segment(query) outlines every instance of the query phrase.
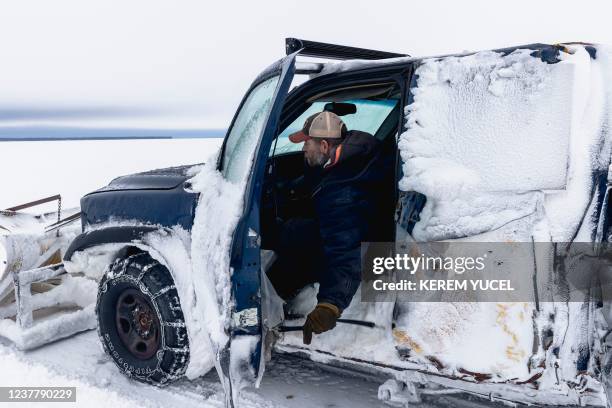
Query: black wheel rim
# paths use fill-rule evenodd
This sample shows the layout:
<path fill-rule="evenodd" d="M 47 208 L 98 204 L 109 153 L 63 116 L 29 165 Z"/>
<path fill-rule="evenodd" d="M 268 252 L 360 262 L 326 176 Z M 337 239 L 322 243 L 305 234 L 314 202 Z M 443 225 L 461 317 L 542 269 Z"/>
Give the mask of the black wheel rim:
<path fill-rule="evenodd" d="M 134 289 L 127 289 L 120 294 L 117 301 L 115 319 L 117 332 L 124 346 L 137 358 L 143 360 L 149 359 L 156 354 L 160 346 L 160 325 L 159 320 L 155 311 L 148 299 L 139 291 Z"/>

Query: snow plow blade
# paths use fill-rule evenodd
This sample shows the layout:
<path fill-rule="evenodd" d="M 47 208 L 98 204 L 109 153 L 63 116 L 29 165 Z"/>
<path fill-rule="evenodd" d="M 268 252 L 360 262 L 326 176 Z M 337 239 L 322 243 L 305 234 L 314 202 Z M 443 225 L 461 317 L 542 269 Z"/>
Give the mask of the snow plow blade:
<path fill-rule="evenodd" d="M 61 196 L 53 196 L 0 211 L 0 336 L 12 342 L 20 349 L 25 350 L 35 348 L 78 332 L 95 328 L 95 316 L 94 309 L 97 285 L 94 281 L 82 276 L 67 273 L 62 262 L 62 257 L 71 240 L 80 230 L 78 223 L 79 217 L 78 209 L 65 211 L 68 217 L 61 219 Z M 52 201 L 58 201 L 58 213 L 34 214 L 23 212 L 23 210 Z"/>

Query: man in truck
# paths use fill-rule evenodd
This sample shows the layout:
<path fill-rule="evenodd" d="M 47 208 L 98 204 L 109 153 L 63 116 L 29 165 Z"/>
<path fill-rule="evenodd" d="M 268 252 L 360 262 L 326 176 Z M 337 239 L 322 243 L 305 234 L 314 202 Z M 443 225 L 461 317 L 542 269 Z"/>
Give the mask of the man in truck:
<path fill-rule="evenodd" d="M 292 143 L 302 143 L 306 168 L 300 187 L 307 189 L 314 205 L 315 218 L 294 218 L 284 221 L 280 227 L 276 251 L 279 259 L 267 274 L 280 296 L 288 300 L 305 286 L 315 282 L 319 282 L 318 303 L 314 310 L 309 314 L 303 327 L 303 342 L 310 345 L 313 333 L 318 334 L 333 329 L 343 310 L 347 308 L 356 292 L 361 280 L 361 242 L 388 241 L 392 238 L 382 236 L 379 219 L 384 193 L 381 188 L 391 161 L 381 153 L 381 143 L 371 134 L 356 130 L 349 131 L 338 115 L 324 110 L 309 117 L 301 130 L 288 136 Z"/>

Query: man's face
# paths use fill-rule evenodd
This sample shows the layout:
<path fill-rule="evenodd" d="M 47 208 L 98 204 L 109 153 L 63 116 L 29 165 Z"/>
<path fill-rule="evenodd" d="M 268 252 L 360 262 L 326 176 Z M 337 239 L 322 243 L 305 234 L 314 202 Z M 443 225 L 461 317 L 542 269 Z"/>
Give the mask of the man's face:
<path fill-rule="evenodd" d="M 328 159 L 328 145 L 326 141 L 322 141 L 311 138 L 305 141 L 303 147 L 304 157 L 307 164 L 312 167 L 322 166 Z"/>

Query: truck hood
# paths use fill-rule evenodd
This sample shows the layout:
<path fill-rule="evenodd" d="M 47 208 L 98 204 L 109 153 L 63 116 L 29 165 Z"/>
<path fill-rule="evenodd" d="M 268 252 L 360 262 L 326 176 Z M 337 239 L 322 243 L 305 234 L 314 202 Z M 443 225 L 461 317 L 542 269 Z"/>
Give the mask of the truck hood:
<path fill-rule="evenodd" d="M 110 191 L 127 190 L 167 190 L 175 188 L 184 182 L 194 174 L 190 170 L 195 167 L 204 164 L 197 164 L 195 165 L 187 165 L 154 170 L 118 177 L 114 179 L 106 186 L 95 191 L 94 193 Z"/>
<path fill-rule="evenodd" d="M 112 221 L 123 221 L 133 223 L 164 226 L 169 227 L 179 225 L 186 230 L 190 230 L 193 223 L 193 219 L 198 199 L 198 195 L 183 189 L 184 182 L 194 175 L 197 166 L 190 165 L 156 170 L 119 177 L 113 180 L 109 185 L 84 196 L 81 200 L 81 217 L 83 229 Z"/>

